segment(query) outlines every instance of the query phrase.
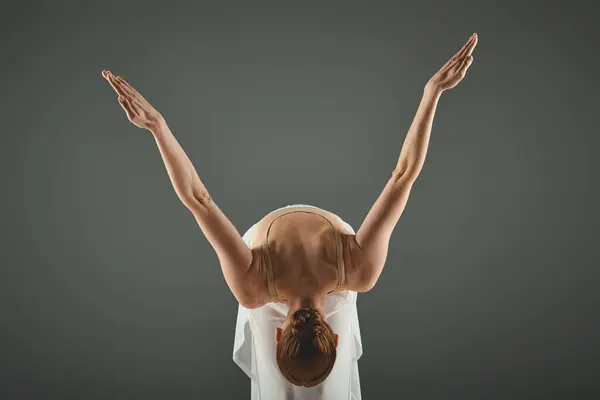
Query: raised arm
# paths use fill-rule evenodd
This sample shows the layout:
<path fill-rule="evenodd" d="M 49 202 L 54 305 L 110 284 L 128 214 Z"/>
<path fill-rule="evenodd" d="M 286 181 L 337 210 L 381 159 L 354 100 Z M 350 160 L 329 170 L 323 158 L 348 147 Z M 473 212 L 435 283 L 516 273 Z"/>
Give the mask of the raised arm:
<path fill-rule="evenodd" d="M 157 145 L 176 193 L 184 205 L 192 212 L 202 231 L 215 251 L 220 262 L 225 280 L 239 303 L 249 308 L 257 307 L 266 301 L 254 281 L 256 271 L 251 267 L 259 260 L 258 254 L 253 254 L 231 222 L 217 206 L 199 177 L 192 163 L 169 128 L 164 118 L 143 96 L 121 77 L 114 76 L 111 72 L 103 71 L 103 75 L 118 94 L 118 100 L 131 122 L 138 127 L 146 129 L 152 133 Z"/>
<path fill-rule="evenodd" d="M 349 279 L 353 286 L 348 289 L 362 292 L 370 290 L 376 283 L 382 271 L 387 258 L 389 242 L 393 231 L 406 205 L 412 186 L 422 169 L 426 156 L 435 112 L 440 97 L 445 90 L 455 87 L 464 77 L 473 60 L 472 53 L 478 40 L 475 33 L 467 42 L 426 84 L 422 98 L 411 126 L 404 141 L 397 165 L 382 192 L 366 216 L 355 237 L 356 245 L 351 248 L 354 263 L 353 278 Z"/>

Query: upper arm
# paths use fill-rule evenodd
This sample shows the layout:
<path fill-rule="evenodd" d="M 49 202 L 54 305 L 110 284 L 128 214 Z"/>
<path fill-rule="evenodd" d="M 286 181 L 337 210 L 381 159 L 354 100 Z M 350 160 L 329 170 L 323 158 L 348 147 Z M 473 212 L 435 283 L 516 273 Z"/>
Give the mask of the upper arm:
<path fill-rule="evenodd" d="M 265 303 L 265 291 L 261 286 L 262 256 L 259 249 L 251 250 L 246 244 L 236 228 L 209 196 L 201 199 L 193 196 L 184 202 L 186 206 L 192 213 L 205 236 L 217 254 L 226 282 L 238 302 L 247 308 L 255 308 Z"/>
<path fill-rule="evenodd" d="M 413 176 L 408 174 L 402 174 L 394 172 L 362 223 L 354 239 L 349 241 L 348 246 L 353 265 L 354 279 L 349 280 L 353 287 L 349 288 L 358 292 L 364 292 L 370 290 L 378 280 L 387 258 L 389 243 L 394 229 L 405 208 L 414 180 Z"/>

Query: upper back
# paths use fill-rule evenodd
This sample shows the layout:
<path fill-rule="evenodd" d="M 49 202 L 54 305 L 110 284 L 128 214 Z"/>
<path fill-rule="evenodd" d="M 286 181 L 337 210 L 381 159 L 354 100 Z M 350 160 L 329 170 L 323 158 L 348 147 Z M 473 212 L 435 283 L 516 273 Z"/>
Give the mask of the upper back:
<path fill-rule="evenodd" d="M 251 250 L 258 256 L 252 266 L 255 271 L 250 275 L 257 277 L 259 286 L 266 291 L 270 301 L 286 302 L 286 298 L 319 293 L 325 294 L 343 290 L 347 280 L 347 270 L 352 269 L 351 250 L 354 233 L 343 220 L 333 213 L 316 207 L 300 205 L 282 208 L 268 214 L 256 224 L 251 240 Z"/>

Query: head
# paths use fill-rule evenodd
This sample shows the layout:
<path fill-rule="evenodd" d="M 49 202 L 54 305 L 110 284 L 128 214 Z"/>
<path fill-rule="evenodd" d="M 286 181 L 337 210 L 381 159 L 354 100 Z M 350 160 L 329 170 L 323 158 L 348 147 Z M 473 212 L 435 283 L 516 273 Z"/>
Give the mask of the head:
<path fill-rule="evenodd" d="M 278 366 L 283 376 L 294 385 L 308 387 L 316 386 L 325 380 L 333 368 L 336 358 L 336 350 L 338 342 L 338 336 L 325 321 L 320 311 L 314 308 L 301 308 L 289 316 L 283 328 L 277 328 L 277 345 L 276 356 Z"/>

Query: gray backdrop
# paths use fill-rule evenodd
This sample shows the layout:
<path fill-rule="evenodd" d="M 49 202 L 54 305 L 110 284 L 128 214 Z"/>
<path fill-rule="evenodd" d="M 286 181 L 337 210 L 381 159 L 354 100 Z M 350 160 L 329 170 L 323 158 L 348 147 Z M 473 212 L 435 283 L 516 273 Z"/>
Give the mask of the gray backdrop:
<path fill-rule="evenodd" d="M 425 166 L 392 239 L 388 261 L 377 287 L 358 298 L 365 354 L 359 364 L 364 399 L 584 399 L 600 393 L 598 233 L 597 132 L 599 37 L 591 6 L 487 2 L 455 3 L 440 1 L 328 3 L 320 2 L 109 2 L 4 2 L 1 17 L 2 211 L 0 289 L 0 399 L 249 399 L 250 381 L 231 359 L 237 303 L 225 284 L 216 256 L 190 214 L 175 195 L 152 137 L 129 123 L 100 72 L 106 68 L 127 78 L 163 113 L 214 198 L 241 233 L 272 209 L 295 203 L 315 205 L 335 212 L 357 229 L 392 172 L 427 79 L 476 31 L 481 38 L 467 79 L 441 99 Z"/>

